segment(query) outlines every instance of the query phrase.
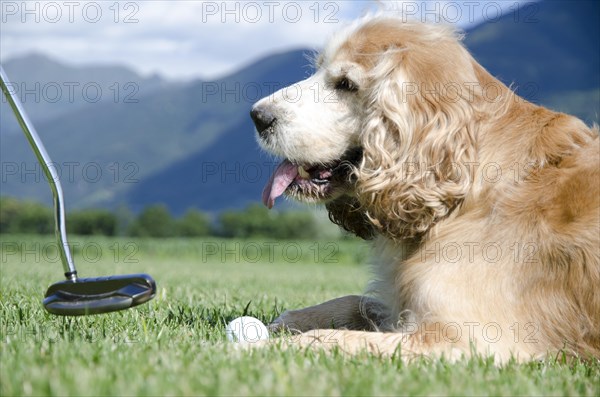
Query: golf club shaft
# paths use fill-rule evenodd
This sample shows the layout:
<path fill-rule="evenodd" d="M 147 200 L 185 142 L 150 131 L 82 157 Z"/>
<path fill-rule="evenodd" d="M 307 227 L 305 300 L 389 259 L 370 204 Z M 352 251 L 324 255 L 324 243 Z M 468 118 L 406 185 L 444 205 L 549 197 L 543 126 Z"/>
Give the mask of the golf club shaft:
<path fill-rule="evenodd" d="M 0 64 L 0 83 L 2 90 L 10 105 L 38 160 L 46 176 L 53 194 L 55 223 L 55 231 L 58 244 L 58 248 L 67 280 L 77 281 L 77 274 L 71 254 L 67 239 L 65 215 L 64 202 L 64 197 L 58 174 L 42 142 L 25 112 L 13 89 L 6 86 L 9 80 Z"/>

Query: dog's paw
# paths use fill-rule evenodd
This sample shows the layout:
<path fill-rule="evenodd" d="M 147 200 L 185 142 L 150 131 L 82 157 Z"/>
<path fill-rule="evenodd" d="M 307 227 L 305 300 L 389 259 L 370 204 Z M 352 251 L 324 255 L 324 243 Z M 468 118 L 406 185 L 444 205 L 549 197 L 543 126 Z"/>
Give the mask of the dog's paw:
<path fill-rule="evenodd" d="M 297 316 L 298 311 L 285 311 L 283 313 L 267 326 L 269 333 L 277 334 L 278 333 L 287 332 L 293 334 L 297 334 L 305 331 L 311 329 L 310 327 L 304 328 L 307 326 L 300 324 L 301 316 Z"/>

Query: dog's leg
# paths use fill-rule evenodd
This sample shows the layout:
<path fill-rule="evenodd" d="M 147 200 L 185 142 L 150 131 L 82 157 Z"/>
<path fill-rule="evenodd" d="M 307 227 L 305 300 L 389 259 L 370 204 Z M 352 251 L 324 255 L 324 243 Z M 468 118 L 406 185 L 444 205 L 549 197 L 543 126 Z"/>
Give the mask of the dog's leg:
<path fill-rule="evenodd" d="M 351 295 L 328 301 L 318 305 L 298 310 L 291 310 L 283 313 L 268 326 L 270 330 L 276 332 L 284 329 L 294 332 L 303 332 L 315 329 L 328 328 L 373 331 L 380 329 L 388 317 L 388 311 L 382 303 L 373 298 L 363 296 Z"/>
<path fill-rule="evenodd" d="M 366 352 L 372 354 L 387 357 L 397 355 L 406 362 L 419 357 L 438 357 L 443 356 L 450 360 L 455 360 L 471 354 L 468 343 L 460 338 L 449 339 L 449 335 L 433 334 L 426 332 L 375 332 L 332 329 L 315 329 L 298 335 L 293 335 L 272 339 L 254 347 L 264 346 L 270 344 L 277 344 L 284 349 L 295 347 L 316 350 L 331 351 L 336 349 L 345 354 L 354 355 Z M 428 324 L 425 328 L 432 327 Z"/>

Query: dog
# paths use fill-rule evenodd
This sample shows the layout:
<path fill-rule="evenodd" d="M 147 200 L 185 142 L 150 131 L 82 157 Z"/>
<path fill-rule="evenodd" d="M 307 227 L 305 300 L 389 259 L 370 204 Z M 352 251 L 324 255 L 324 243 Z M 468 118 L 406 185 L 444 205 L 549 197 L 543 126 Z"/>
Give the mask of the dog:
<path fill-rule="evenodd" d="M 361 238 L 372 241 L 374 278 L 364 296 L 346 296 L 304 309 L 286 311 L 270 325 L 271 330 L 288 330 L 301 332 L 287 344 L 340 349 L 351 354 L 363 351 L 412 359 L 420 356 L 456 358 L 475 355 L 493 356 L 496 361 L 541 359 L 553 354 L 600 359 L 600 164 L 598 127 L 590 128 L 577 118 L 527 102 L 485 70 L 462 45 L 460 36 L 451 26 L 402 21 L 396 17 L 377 15 L 363 18 L 334 35 L 317 58 L 313 76 L 258 101 L 250 110 L 260 147 L 283 159 L 265 187 L 262 200 L 270 209 L 281 194 L 304 202 L 324 204 L 332 221 Z"/>

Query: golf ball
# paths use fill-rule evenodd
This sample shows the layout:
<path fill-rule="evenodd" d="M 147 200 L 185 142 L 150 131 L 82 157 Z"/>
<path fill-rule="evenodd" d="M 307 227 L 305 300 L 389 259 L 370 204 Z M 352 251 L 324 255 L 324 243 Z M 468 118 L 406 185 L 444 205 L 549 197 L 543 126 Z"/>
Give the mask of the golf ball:
<path fill-rule="evenodd" d="M 239 317 L 231 321 L 226 328 L 226 335 L 228 340 L 234 342 L 244 344 L 255 343 L 261 340 L 266 340 L 270 337 L 268 331 L 265 325 L 258 319 L 250 316 L 242 316 L 244 317 Z"/>

